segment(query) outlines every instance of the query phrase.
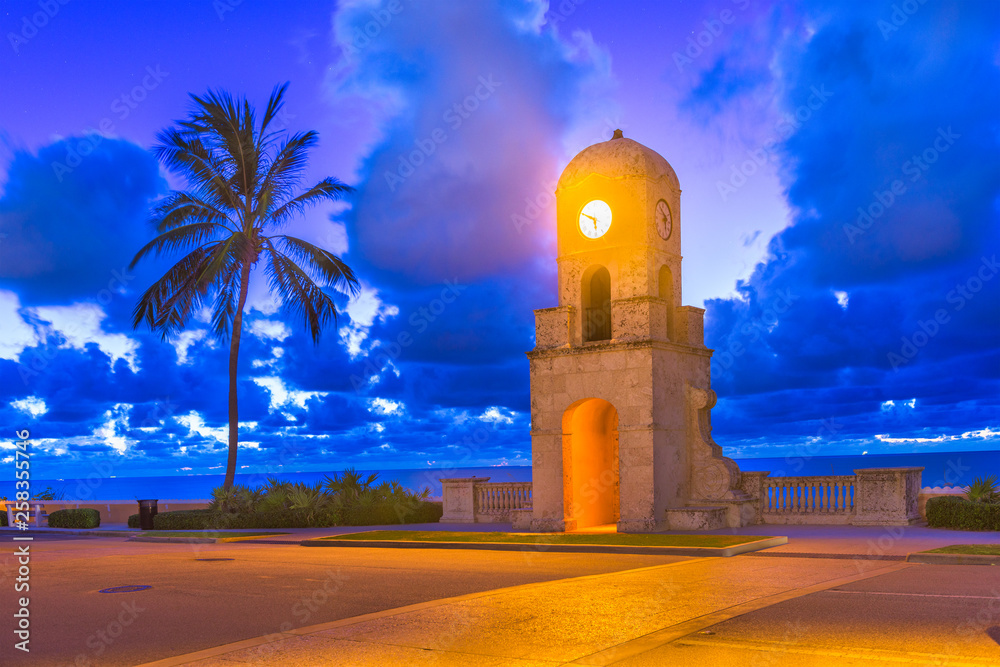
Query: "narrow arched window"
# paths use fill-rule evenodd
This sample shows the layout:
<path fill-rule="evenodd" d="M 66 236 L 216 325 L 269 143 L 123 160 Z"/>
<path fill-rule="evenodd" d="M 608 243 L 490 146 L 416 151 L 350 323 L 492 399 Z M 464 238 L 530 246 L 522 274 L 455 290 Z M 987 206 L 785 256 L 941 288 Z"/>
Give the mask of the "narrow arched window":
<path fill-rule="evenodd" d="M 659 296 L 666 301 L 667 311 L 667 334 L 668 340 L 674 340 L 674 334 L 673 314 L 674 308 L 674 291 L 672 274 L 668 266 L 665 265 L 661 267 L 659 274 Z"/>
<path fill-rule="evenodd" d="M 609 270 L 601 266 L 590 277 L 586 292 L 584 328 L 584 341 L 590 341 L 611 340 L 611 280 Z"/>

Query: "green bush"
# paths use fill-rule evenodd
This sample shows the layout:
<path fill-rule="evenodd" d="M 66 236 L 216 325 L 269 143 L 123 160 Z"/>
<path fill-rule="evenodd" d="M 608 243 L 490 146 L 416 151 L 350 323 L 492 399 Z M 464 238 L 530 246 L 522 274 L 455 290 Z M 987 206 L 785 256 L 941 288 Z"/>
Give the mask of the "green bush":
<path fill-rule="evenodd" d="M 429 492 L 415 493 L 403 488 L 396 480 L 375 484 L 378 474 L 371 474 L 364 478 L 351 469 L 315 485 L 285 482 L 272 478 L 264 485 L 256 489 L 236 485 L 229 489 L 220 487 L 213 490 L 209 509 L 157 513 L 153 520 L 154 529 L 161 530 L 262 529 L 374 525 L 389 525 L 438 522 L 442 515 L 442 503 L 426 501 Z M 139 514 L 128 517 L 129 528 L 139 528 Z"/>
<path fill-rule="evenodd" d="M 5 527 L 8 525 L 7 522 L 7 514 L 5 510 L 1 512 L 0 513 L 0 527 Z"/>
<path fill-rule="evenodd" d="M 354 507 L 344 512 L 342 525 L 355 526 L 407 524 L 416 523 L 434 523 L 439 521 L 443 513 L 442 504 L 422 500 L 413 502 L 391 503 L 383 503 L 368 507 Z"/>
<path fill-rule="evenodd" d="M 97 510 L 89 508 L 81 508 L 77 509 L 64 509 L 53 512 L 48 515 L 48 527 L 71 528 L 96 528 L 100 526 L 100 514 Z"/>
<path fill-rule="evenodd" d="M 183 510 L 157 513 L 153 518 L 153 528 L 157 530 L 198 530 L 206 528 L 216 515 L 210 508 L 202 510 Z"/>
<path fill-rule="evenodd" d="M 1000 530 L 1000 504 L 994 504 L 979 502 L 974 502 L 958 496 L 943 496 L 929 499 L 926 506 L 928 526 L 963 530 L 992 531 Z"/>

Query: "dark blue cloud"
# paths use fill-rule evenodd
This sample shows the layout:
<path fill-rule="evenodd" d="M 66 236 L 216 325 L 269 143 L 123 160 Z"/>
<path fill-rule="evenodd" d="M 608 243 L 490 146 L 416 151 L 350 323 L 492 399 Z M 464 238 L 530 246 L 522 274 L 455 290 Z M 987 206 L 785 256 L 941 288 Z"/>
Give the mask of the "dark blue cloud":
<path fill-rule="evenodd" d="M 42 147 L 37 153 L 17 151 L 10 165 L 0 207 L 0 288 L 16 288 L 23 302 L 62 303 L 75 298 L 109 299 L 130 284 L 135 276 L 125 268 L 139 247 L 151 238 L 152 231 L 146 223 L 148 202 L 165 188 L 155 160 L 147 151 L 131 142 L 91 134 L 71 137 Z"/>
<path fill-rule="evenodd" d="M 876 433 L 911 434 L 926 428 L 940 433 L 999 426 L 995 397 L 1000 386 L 995 326 L 1000 319 L 1000 236 L 997 110 L 1000 106 L 1000 75 L 996 59 L 1000 30 L 1000 12 L 993 6 L 964 7 L 960 14 L 949 2 L 925 5 L 898 30 L 883 36 L 878 24 L 891 12 L 878 5 L 841 7 L 836 13 L 820 9 L 805 16 L 816 30 L 810 37 L 788 43 L 777 55 L 778 68 L 786 74 L 784 105 L 789 111 L 808 104 L 817 87 L 829 92 L 821 113 L 803 123 L 779 148 L 794 223 L 771 240 L 767 257 L 738 288 L 739 298 L 709 300 L 706 325 L 708 344 L 715 349 L 713 383 L 723 397 L 715 417 L 721 434 L 738 441 L 769 433 L 776 438 L 813 435 L 820 419 L 836 417 L 843 423 L 838 435 L 870 439 Z M 886 400 L 905 401 L 917 399 L 904 420 L 880 407 Z"/>

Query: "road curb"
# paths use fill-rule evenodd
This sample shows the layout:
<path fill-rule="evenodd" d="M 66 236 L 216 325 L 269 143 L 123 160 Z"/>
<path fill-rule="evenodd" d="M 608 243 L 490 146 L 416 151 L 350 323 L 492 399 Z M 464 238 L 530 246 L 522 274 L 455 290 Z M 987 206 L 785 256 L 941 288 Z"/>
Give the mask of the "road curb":
<path fill-rule="evenodd" d="M 432 542 L 410 541 L 368 540 L 345 540 L 314 538 L 301 541 L 301 546 L 314 547 L 394 548 L 401 549 L 452 549 L 506 551 L 530 551 L 554 553 L 583 553 L 681 556 L 704 557 L 728 557 L 787 544 L 788 537 L 773 537 L 726 547 L 674 547 L 638 546 L 559 544 L 514 543 Z"/>
<path fill-rule="evenodd" d="M 136 531 L 110 530 L 92 529 L 71 529 L 40 527 L 31 527 L 22 531 L 16 531 L 20 534 L 30 535 L 31 534 L 66 535 L 75 535 L 105 537 L 118 537 L 127 538 L 138 533 Z M 15 532 L 16 528 L 10 531 Z"/>
<path fill-rule="evenodd" d="M 131 536 L 128 541 L 135 542 L 168 543 L 199 544 L 222 544 L 240 542 L 251 542 L 271 544 L 284 544 L 295 545 L 299 543 L 292 541 L 267 540 L 268 537 L 273 538 L 278 535 L 257 537 L 255 536 L 241 536 L 227 537 L 223 536 L 215 537 L 181 537 L 151 536 L 139 534 Z"/>
<path fill-rule="evenodd" d="M 979 554 L 967 554 L 933 553 L 920 552 L 909 554 L 906 558 L 906 562 L 928 564 L 961 565 L 1000 565 L 1000 556 Z"/>

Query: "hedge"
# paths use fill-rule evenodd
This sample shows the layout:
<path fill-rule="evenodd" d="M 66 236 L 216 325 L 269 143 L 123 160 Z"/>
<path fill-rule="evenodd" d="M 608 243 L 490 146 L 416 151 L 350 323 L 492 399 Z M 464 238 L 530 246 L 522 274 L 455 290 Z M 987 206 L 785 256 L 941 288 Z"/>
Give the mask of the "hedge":
<path fill-rule="evenodd" d="M 71 528 L 96 528 L 100 526 L 100 514 L 98 510 L 90 508 L 80 508 L 76 509 L 64 509 L 53 512 L 48 515 L 48 527 Z"/>
<path fill-rule="evenodd" d="M 926 506 L 926 515 L 929 526 L 962 530 L 991 531 L 1000 531 L 1000 504 L 975 502 L 970 501 L 962 497 L 950 496 L 942 496 L 929 499 Z"/>
<path fill-rule="evenodd" d="M 369 508 L 354 508 L 346 512 L 340 525 L 353 526 L 386 525 L 417 523 L 435 523 L 439 521 L 443 513 L 441 502 L 421 501 L 413 506 L 401 505 L 382 505 Z"/>
<path fill-rule="evenodd" d="M 7 522 L 7 513 L 4 509 L 4 511 L 0 512 L 0 527 L 5 527 L 8 525 Z"/>
<path fill-rule="evenodd" d="M 157 530 L 249 529 L 381 525 L 388 525 L 406 523 L 429 523 L 438 522 L 443 512 L 441 502 L 422 501 L 413 506 L 402 506 L 382 505 L 364 509 L 356 508 L 341 516 L 335 512 L 326 512 L 310 519 L 307 513 L 293 510 L 270 512 L 257 512 L 249 514 L 220 514 L 207 509 L 197 510 L 186 510 L 158 513 L 153 517 L 153 527 Z M 139 514 L 132 514 L 128 520 L 128 527 L 139 528 Z"/>

